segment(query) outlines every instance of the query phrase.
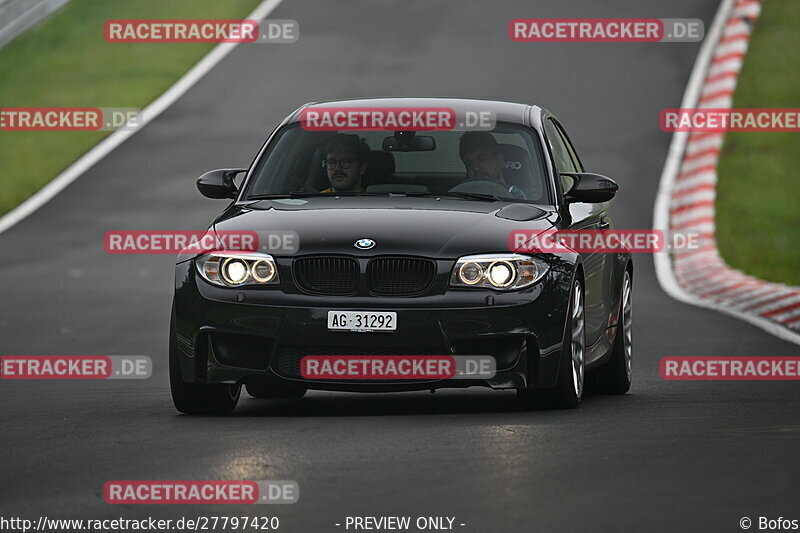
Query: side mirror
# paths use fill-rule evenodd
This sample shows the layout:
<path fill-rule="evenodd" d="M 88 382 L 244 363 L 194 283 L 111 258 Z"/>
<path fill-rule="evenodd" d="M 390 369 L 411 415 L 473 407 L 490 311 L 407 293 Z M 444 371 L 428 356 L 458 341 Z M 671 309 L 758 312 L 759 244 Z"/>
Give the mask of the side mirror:
<path fill-rule="evenodd" d="M 574 184 L 565 194 L 565 198 L 568 202 L 593 203 L 600 203 L 609 201 L 614 197 L 618 189 L 617 183 L 612 179 L 602 175 L 591 173 L 581 173 L 563 172 L 559 174 L 565 176 L 569 176 L 575 180 Z"/>
<path fill-rule="evenodd" d="M 238 193 L 238 189 L 234 182 L 234 177 L 239 174 L 248 170 L 246 169 L 220 169 L 207 172 L 197 179 L 196 185 L 200 193 L 209 198 L 220 199 L 235 199 Z"/>

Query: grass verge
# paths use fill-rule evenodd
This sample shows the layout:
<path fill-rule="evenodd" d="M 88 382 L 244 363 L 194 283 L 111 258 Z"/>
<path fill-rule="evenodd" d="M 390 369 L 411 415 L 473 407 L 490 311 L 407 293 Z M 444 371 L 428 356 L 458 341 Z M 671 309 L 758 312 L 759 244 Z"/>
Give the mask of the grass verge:
<path fill-rule="evenodd" d="M 259 0 L 88 0 L 73 0 L 55 14 L 0 49 L 0 107 L 124 107 L 143 108 L 167 89 L 211 49 L 215 44 L 114 44 L 106 42 L 103 36 L 103 25 L 107 19 L 243 19 L 259 4 Z M 7 212 L 34 193 L 111 132 L 24 132 L 0 131 L 0 215 Z"/>
<path fill-rule="evenodd" d="M 761 279 L 800 286 L 800 133 L 764 132 L 736 132 L 726 134 L 719 169 L 716 206 L 716 232 L 720 253 L 729 265 Z M 752 37 L 734 97 L 734 108 L 800 108 L 800 31 L 800 3 L 796 0 L 771 0 L 764 3 L 762 14 Z"/>

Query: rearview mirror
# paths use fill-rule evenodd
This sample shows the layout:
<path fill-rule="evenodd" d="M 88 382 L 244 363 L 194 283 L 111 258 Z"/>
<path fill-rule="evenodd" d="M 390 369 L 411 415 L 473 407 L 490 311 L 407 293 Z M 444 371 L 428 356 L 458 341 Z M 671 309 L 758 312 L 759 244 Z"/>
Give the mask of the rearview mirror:
<path fill-rule="evenodd" d="M 200 193 L 209 198 L 220 199 L 235 199 L 238 194 L 238 189 L 234 181 L 235 176 L 243 172 L 247 172 L 247 169 L 217 169 L 205 173 L 197 180 L 196 185 Z"/>
<path fill-rule="evenodd" d="M 422 136 L 410 135 L 405 137 L 397 134 L 394 136 L 386 137 L 382 143 L 382 149 L 389 152 L 398 151 L 406 152 L 409 151 L 432 151 L 436 149 L 436 143 L 434 138 L 430 136 Z M 400 133 L 407 133 L 405 132 L 397 132 Z"/>
<path fill-rule="evenodd" d="M 614 197 L 618 189 L 617 183 L 610 178 L 599 174 L 587 173 L 561 172 L 560 176 L 568 176 L 574 179 L 575 183 L 565 194 L 565 199 L 569 202 L 592 203 L 600 203 L 609 201 Z"/>

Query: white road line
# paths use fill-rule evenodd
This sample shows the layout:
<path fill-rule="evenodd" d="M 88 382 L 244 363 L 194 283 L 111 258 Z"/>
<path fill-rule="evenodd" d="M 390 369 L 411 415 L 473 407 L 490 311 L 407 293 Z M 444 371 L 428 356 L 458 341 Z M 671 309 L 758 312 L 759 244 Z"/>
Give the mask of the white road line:
<path fill-rule="evenodd" d="M 238 43 L 221 43 L 214 48 L 172 86 L 143 110 L 139 128 L 127 130 L 118 130 L 111 134 L 21 204 L 0 218 L 0 233 L 3 233 L 39 209 L 121 144 L 172 105 L 234 49 Z M 264 20 L 283 0 L 265 0 L 245 19 Z"/>

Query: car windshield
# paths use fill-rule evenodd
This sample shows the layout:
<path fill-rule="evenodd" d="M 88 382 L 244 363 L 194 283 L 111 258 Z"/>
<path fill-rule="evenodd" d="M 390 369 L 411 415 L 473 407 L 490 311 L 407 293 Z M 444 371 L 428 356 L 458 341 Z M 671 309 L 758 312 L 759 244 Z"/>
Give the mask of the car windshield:
<path fill-rule="evenodd" d="M 363 196 L 366 202 L 375 195 L 401 194 L 422 196 L 447 195 L 468 199 L 484 199 L 551 204 L 551 195 L 538 138 L 531 129 L 516 125 L 497 123 L 491 131 L 424 131 L 420 132 L 366 131 L 309 131 L 294 123 L 281 129 L 258 162 L 243 198 L 247 200 L 267 197 L 328 195 L 335 194 Z"/>

